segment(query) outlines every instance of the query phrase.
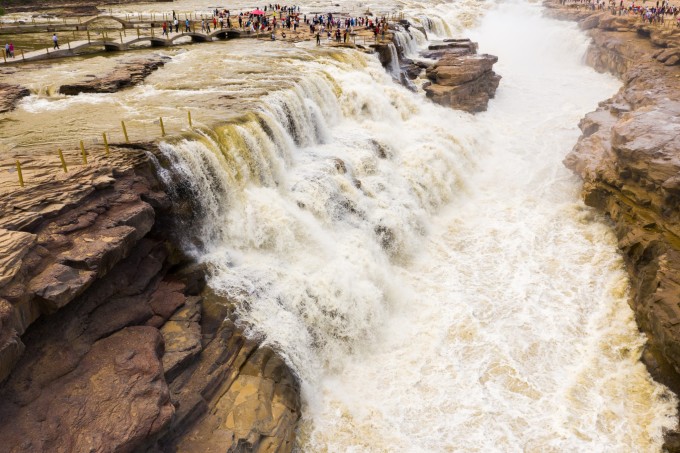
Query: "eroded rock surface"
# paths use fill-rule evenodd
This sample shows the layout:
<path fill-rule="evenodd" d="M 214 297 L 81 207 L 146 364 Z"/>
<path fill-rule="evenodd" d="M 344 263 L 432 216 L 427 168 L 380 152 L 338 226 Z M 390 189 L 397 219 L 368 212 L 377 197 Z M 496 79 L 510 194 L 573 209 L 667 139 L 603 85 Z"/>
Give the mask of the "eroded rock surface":
<path fill-rule="evenodd" d="M 299 388 L 295 376 L 275 352 L 248 338 L 234 322 L 230 302 L 205 288 L 204 267 L 190 264 L 173 244 L 171 228 L 174 204 L 161 189 L 146 153 L 155 149 L 151 143 L 123 148 L 113 145 L 110 158 L 100 158 L 60 178 L 34 176 L 29 187 L 0 194 L 0 374 L 0 450 L 14 452 L 95 451 L 99 452 L 174 451 L 196 448 L 200 451 L 291 451 L 300 411 Z"/>
<path fill-rule="evenodd" d="M 12 84 L 0 83 L 0 113 L 4 113 L 13 110 L 22 98 L 27 96 L 31 93 L 27 88 Z"/>
<path fill-rule="evenodd" d="M 473 113 L 487 110 L 489 99 L 493 97 L 500 82 L 501 77 L 492 70 L 493 65 L 497 62 L 497 57 L 486 54 L 476 54 L 477 45 L 469 40 L 461 39 L 459 40 L 447 40 L 441 44 L 434 44 L 429 47 L 431 57 L 435 56 L 439 58 L 438 62 L 426 70 L 426 76 L 431 81 L 424 86 L 427 97 L 439 104 Z"/>
<path fill-rule="evenodd" d="M 164 65 L 169 58 L 165 57 L 155 57 L 147 59 L 141 59 L 124 62 L 119 65 L 110 73 L 100 77 L 94 77 L 90 80 L 72 84 L 62 85 L 59 89 L 60 93 L 68 95 L 76 95 L 80 93 L 109 93 L 118 91 L 122 89 L 136 85 L 144 81 L 151 73 Z"/>

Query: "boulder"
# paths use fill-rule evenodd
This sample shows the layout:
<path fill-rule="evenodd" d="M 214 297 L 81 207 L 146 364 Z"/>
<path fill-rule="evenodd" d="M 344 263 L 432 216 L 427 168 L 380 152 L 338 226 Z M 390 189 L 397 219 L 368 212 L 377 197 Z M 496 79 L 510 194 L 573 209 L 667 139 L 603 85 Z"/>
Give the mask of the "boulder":
<path fill-rule="evenodd" d="M 497 57 L 485 54 L 477 55 L 449 53 L 445 55 L 434 65 L 425 72 L 431 83 L 424 87 L 427 97 L 439 104 L 473 113 L 486 110 L 489 99 L 493 97 L 501 78 L 491 68 L 497 61 Z"/>

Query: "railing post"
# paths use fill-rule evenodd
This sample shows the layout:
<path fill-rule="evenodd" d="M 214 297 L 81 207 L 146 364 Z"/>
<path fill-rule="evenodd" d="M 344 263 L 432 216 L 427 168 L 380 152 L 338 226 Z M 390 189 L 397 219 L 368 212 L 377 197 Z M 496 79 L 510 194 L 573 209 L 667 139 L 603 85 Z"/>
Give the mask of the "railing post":
<path fill-rule="evenodd" d="M 129 143 L 129 140 L 128 135 L 124 121 L 121 120 L 121 124 L 126 143 Z"/>
<path fill-rule="evenodd" d="M 23 175 L 20 162 L 18 161 L 20 160 L 16 160 L 16 166 L 18 175 L 19 183 L 21 187 L 24 187 L 24 182 Z"/>
<path fill-rule="evenodd" d="M 163 137 L 165 136 L 165 132 L 164 125 L 162 117 L 160 117 L 159 120 L 160 120 L 160 124 L 162 136 Z"/>
<path fill-rule="evenodd" d="M 82 156 L 83 164 L 83 165 L 87 165 L 87 154 L 85 150 L 83 141 L 81 139 L 80 141 L 80 147 Z"/>
<path fill-rule="evenodd" d="M 193 126 L 192 127 L 192 122 L 191 111 L 188 111 L 188 119 L 189 127 L 192 128 Z"/>
<path fill-rule="evenodd" d="M 105 148 L 105 152 L 107 156 L 110 154 L 108 141 L 107 138 L 106 133 L 103 133 L 102 135 Z"/>
<path fill-rule="evenodd" d="M 59 149 L 58 152 L 62 167 L 65 173 L 68 172 L 67 166 L 64 158 L 63 153 L 61 149 Z"/>

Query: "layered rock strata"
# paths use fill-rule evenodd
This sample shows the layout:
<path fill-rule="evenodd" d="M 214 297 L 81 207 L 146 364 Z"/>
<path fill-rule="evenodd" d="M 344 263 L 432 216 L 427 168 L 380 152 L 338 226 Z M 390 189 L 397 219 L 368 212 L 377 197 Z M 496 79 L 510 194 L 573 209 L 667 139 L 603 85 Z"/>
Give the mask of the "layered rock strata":
<path fill-rule="evenodd" d="M 426 69 L 426 75 L 430 82 L 426 83 L 423 87 L 428 98 L 438 104 L 472 113 L 486 111 L 489 99 L 493 98 L 501 78 L 491 69 L 497 61 L 497 57 L 486 54 L 477 54 L 477 45 L 468 39 L 449 39 L 440 44 L 429 45 L 430 52 L 425 56 L 438 58 L 437 63 Z"/>
<path fill-rule="evenodd" d="M 565 165 L 584 178 L 583 194 L 586 204 L 597 208 L 611 219 L 631 278 L 631 303 L 639 326 L 647 334 L 649 341 L 643 359 L 654 377 L 668 385 L 677 393 L 680 389 L 680 201 L 680 68 L 673 58 L 680 43 L 680 30 L 643 24 L 637 16 L 618 16 L 610 13 L 578 10 L 550 2 L 546 4 L 552 16 L 579 20 L 581 25 L 593 39 L 585 60 L 599 70 L 612 72 L 621 78 L 624 85 L 614 97 L 601 103 L 596 111 L 588 114 L 580 123 L 582 134 L 573 150 L 565 160 Z M 675 434 L 667 437 L 666 449 L 679 452 Z"/>
<path fill-rule="evenodd" d="M 103 76 L 99 77 L 92 76 L 91 80 L 88 80 L 76 83 L 62 85 L 59 89 L 59 93 L 67 95 L 76 95 L 82 93 L 109 93 L 116 92 L 122 89 L 136 85 L 144 81 L 151 73 L 164 65 L 170 58 L 161 56 L 145 59 L 138 59 L 121 63 L 109 73 Z"/>
<path fill-rule="evenodd" d="M 247 337 L 234 321 L 230 300 L 212 294 L 205 286 L 203 267 L 191 264 L 172 244 L 173 205 L 154 176 L 154 170 L 144 151 L 156 148 L 151 144 L 129 147 L 112 147 L 110 160 L 101 159 L 62 178 L 41 178 L 23 190 L 0 194 L 0 381 L 0 434 L 4 452 L 96 451 L 291 451 L 300 410 L 299 389 L 295 376 L 274 351 Z"/>

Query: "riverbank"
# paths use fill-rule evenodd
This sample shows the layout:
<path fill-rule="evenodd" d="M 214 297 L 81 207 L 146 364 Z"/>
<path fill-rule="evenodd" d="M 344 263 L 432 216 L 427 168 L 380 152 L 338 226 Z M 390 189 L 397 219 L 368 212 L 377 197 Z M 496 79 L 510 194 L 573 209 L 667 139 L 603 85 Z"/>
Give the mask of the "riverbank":
<path fill-rule="evenodd" d="M 642 358 L 653 376 L 676 392 L 680 391 L 680 284 L 678 277 L 680 270 L 680 185 L 677 178 L 680 173 L 680 67 L 676 56 L 680 51 L 680 28 L 645 24 L 636 16 L 619 16 L 607 11 L 594 11 L 561 5 L 555 1 L 546 1 L 546 15 L 561 19 L 575 20 L 593 38 L 586 57 L 586 62 L 599 71 L 608 71 L 620 77 L 624 85 L 614 97 L 602 102 L 597 110 L 587 115 L 580 123 L 582 134 L 572 151 L 565 160 L 565 165 L 584 179 L 583 196 L 586 203 L 604 213 L 611 219 L 631 281 L 630 305 L 634 309 L 639 327 L 647 335 L 648 345 Z M 677 433 L 667 438 L 666 446 L 671 451 L 678 451 Z"/>
<path fill-rule="evenodd" d="M 205 268 L 195 265 L 179 248 L 178 226 L 186 213 L 177 211 L 183 200 L 168 198 L 158 178 L 153 156 L 158 144 L 138 143 L 133 145 L 111 144 L 109 156 L 91 154 L 88 165 L 70 169 L 68 176 L 40 179 L 24 189 L 0 196 L 0 243 L 3 251 L 0 263 L 0 379 L 6 379 L 0 387 L 0 432 L 9 451 L 65 451 L 86 445 L 96 451 L 130 451 L 136 449 L 182 449 L 206 451 L 237 445 L 290 451 L 300 410 L 299 390 L 295 376 L 273 350 L 260 346 L 260 340 L 247 337 L 235 323 L 231 302 L 205 288 Z"/>

